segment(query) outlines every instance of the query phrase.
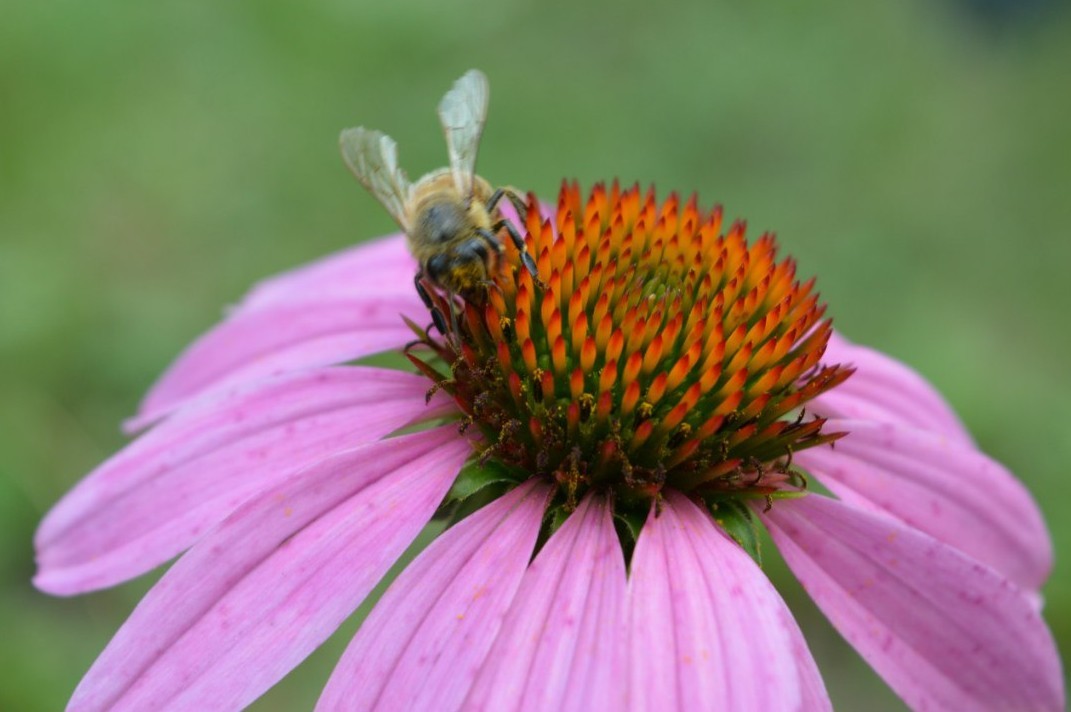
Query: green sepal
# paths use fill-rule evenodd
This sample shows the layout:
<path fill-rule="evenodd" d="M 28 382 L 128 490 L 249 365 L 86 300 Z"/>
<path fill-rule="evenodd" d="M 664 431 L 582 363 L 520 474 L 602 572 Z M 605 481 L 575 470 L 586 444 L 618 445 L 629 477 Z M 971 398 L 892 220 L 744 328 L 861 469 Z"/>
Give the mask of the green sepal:
<path fill-rule="evenodd" d="M 774 492 L 768 495 L 771 500 L 782 500 L 800 499 L 811 493 L 805 490 L 783 490 L 781 491 Z"/>
<path fill-rule="evenodd" d="M 489 460 L 481 465 L 476 459 L 463 466 L 454 482 L 446 498 L 446 502 L 462 502 L 488 487 L 495 484 L 514 485 L 524 479 L 516 472 L 494 460 Z"/>
<path fill-rule="evenodd" d="M 636 509 L 617 508 L 614 512 L 615 525 L 618 525 L 624 529 L 624 533 L 629 536 L 633 545 L 638 539 L 641 530 L 647 518 L 647 512 Z"/>
<path fill-rule="evenodd" d="M 641 530 L 649 512 L 649 508 L 617 507 L 614 512 L 613 521 L 622 549 L 626 562 L 631 562 L 632 555 Z"/>
<path fill-rule="evenodd" d="M 551 508 L 548 514 L 545 525 L 547 529 L 547 538 L 555 533 L 565 522 L 574 510 L 569 510 L 563 505 L 559 505 Z"/>
<path fill-rule="evenodd" d="M 717 523 L 733 540 L 737 542 L 761 568 L 762 562 L 760 540 L 757 520 L 748 505 L 737 499 L 719 499 L 708 502 L 709 510 Z"/>
<path fill-rule="evenodd" d="M 480 489 L 466 499 L 452 501 L 440 508 L 440 512 L 447 521 L 447 527 L 451 527 L 509 492 L 516 485 L 511 481 L 503 481 L 491 482 Z"/>

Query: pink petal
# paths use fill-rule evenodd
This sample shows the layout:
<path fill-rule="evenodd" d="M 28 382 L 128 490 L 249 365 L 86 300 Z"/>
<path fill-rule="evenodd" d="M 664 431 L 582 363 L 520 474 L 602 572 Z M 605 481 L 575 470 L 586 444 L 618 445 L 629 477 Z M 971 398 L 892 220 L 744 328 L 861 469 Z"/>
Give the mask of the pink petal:
<path fill-rule="evenodd" d="M 332 454 L 377 439 L 417 418 L 442 415 L 445 403 L 427 409 L 424 404 L 427 379 L 394 370 L 350 367 L 321 369 L 273 378 L 198 402 L 135 441 L 82 480 L 45 518 L 37 534 L 39 572 L 35 584 L 50 593 L 69 595 L 114 584 L 147 571 L 181 552 L 251 495 L 272 486 L 294 472 Z"/>
<path fill-rule="evenodd" d="M 397 294 L 408 297 L 414 296 L 413 280 L 418 270 L 418 262 L 410 255 L 404 234 L 399 233 L 367 242 L 338 252 L 301 267 L 263 281 L 254 287 L 237 309 L 244 311 L 279 304 L 286 304 L 301 301 L 343 300 L 363 297 L 371 292 Z M 524 223 L 518 219 L 516 212 L 508 200 L 499 204 L 504 217 L 522 230 Z M 556 206 L 541 203 L 541 213 L 544 219 L 551 219 L 556 213 Z"/>
<path fill-rule="evenodd" d="M 1052 566 L 1052 545 L 1039 509 L 1028 491 L 1003 466 L 961 441 L 907 427 L 872 422 L 831 420 L 826 426 L 830 432 L 849 432 L 848 436 L 837 442 L 834 448 L 821 447 L 799 453 L 795 461 L 819 477 L 824 484 L 845 501 L 866 508 L 882 510 L 985 563 L 1025 588 L 1037 588 L 1045 581 Z"/>
<path fill-rule="evenodd" d="M 817 494 L 776 503 L 771 511 L 762 515 L 788 564 L 837 629 L 913 709 L 940 709 L 1063 710 L 1064 695 L 1060 665 L 1053 639 L 1030 600 L 1015 585 L 986 566 L 892 518 L 870 513 Z"/>
<path fill-rule="evenodd" d="M 226 319 L 195 341 L 163 374 L 143 401 L 138 415 L 126 425 L 135 430 L 162 418 L 188 399 L 207 391 L 290 371 L 345 362 L 373 353 L 403 346 L 413 335 L 402 319 L 402 314 L 421 324 L 430 318 L 413 287 L 414 264 L 397 256 L 399 239 L 368 245 L 363 245 L 312 266 L 276 278 L 255 288 L 247 303 L 238 307 Z M 361 270 L 358 264 L 366 253 L 372 261 Z"/>
<path fill-rule="evenodd" d="M 70 704 L 71 710 L 239 709 L 258 697 L 317 647 L 357 606 L 432 516 L 471 448 L 452 425 L 365 445 L 314 465 L 238 508 L 220 527 L 181 558 L 141 602 L 78 687 Z"/>
<path fill-rule="evenodd" d="M 620 709 L 625 705 L 624 609 L 626 582 L 624 559 L 607 501 L 590 495 L 549 540 L 524 576 L 521 587 L 492 649 L 463 708 L 467 710 L 601 710 Z"/>
<path fill-rule="evenodd" d="M 815 695 L 813 664 L 785 604 L 760 569 L 742 549 L 720 532 L 711 517 L 682 495 L 670 491 L 660 513 L 647 518 L 632 559 L 629 595 L 629 638 L 631 706 L 634 710 L 668 709 L 673 710 L 803 710 L 805 689 L 813 703 Z M 796 655 L 805 657 L 797 664 Z"/>
<path fill-rule="evenodd" d="M 789 629 L 792 647 L 792 653 L 797 665 L 797 671 L 799 675 L 802 700 L 799 709 L 806 712 L 815 712 L 821 710 L 832 710 L 832 704 L 828 694 L 822 677 L 802 633 L 788 608 L 782 605 L 781 615 L 784 620 L 785 627 Z"/>
<path fill-rule="evenodd" d="M 899 424 L 930 430 L 969 445 L 973 444 L 973 440 L 954 411 L 934 387 L 920 375 L 908 366 L 875 350 L 851 344 L 839 334 L 833 334 L 822 360 L 824 364 L 839 364 L 855 366 L 857 370 L 847 381 L 809 403 L 808 411 L 827 417 L 862 419 Z"/>
<path fill-rule="evenodd" d="M 370 293 L 384 293 L 406 295 L 413 293 L 413 279 L 418 269 L 417 263 L 410 254 L 403 234 L 399 233 L 359 244 L 319 259 L 311 263 L 267 279 L 254 286 L 237 308 L 242 312 L 276 305 L 310 301 L 341 300 L 360 298 Z"/>
<path fill-rule="evenodd" d="M 527 568 L 537 537 L 549 489 L 544 483 L 532 480 L 476 512 L 440 536 L 399 576 L 363 624 L 332 675 L 316 708 L 320 710 L 385 709 L 458 710 L 490 647 Z"/>

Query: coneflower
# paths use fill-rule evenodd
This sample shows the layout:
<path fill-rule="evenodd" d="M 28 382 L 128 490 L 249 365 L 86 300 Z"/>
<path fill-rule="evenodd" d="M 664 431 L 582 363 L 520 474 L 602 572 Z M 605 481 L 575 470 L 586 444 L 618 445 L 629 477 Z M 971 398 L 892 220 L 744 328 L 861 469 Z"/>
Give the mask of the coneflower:
<path fill-rule="evenodd" d="M 186 551 L 139 605 L 76 689 L 70 709 L 236 709 L 256 699 L 317 647 L 352 613 L 431 518 L 447 518 L 449 526 L 393 583 L 359 630 L 320 698 L 320 709 L 638 709 L 812 710 L 831 706 L 821 678 L 789 609 L 759 567 L 759 529 L 765 525 L 791 569 L 839 631 L 911 707 L 919 709 L 1063 709 L 1061 662 L 1036 604 L 1052 561 L 1048 535 L 1032 498 L 1005 469 L 979 452 L 943 399 L 911 369 L 834 334 L 812 280 L 802 281 L 769 234 L 748 243 L 743 226 L 674 196 L 659 205 L 652 192 L 597 186 L 586 199 L 568 183 L 549 214 L 531 196 L 524 239 L 539 268 L 533 279 L 511 245 L 486 290 L 465 300 L 432 290 L 433 318 L 411 286 L 416 268 L 400 235 L 350 250 L 258 286 L 226 319 L 187 350 L 151 391 L 132 427 L 153 427 L 87 477 L 52 510 L 38 531 L 39 588 L 65 596 L 119 583 Z M 391 348 L 403 349 L 418 373 L 339 364 Z"/>

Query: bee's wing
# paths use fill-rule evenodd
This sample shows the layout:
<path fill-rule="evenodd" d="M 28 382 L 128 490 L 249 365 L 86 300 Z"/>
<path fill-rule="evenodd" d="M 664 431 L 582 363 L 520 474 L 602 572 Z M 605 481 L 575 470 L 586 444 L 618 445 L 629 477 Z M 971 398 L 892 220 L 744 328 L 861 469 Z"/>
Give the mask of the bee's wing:
<path fill-rule="evenodd" d="M 410 228 L 405 208 L 410 195 L 410 185 L 405 173 L 399 168 L 397 160 L 397 143 L 380 131 L 357 127 L 343 130 L 340 136 L 340 150 L 345 163 L 357 179 L 388 211 L 403 230 L 408 232 Z"/>
<path fill-rule="evenodd" d="M 477 154 L 481 135 L 487 114 L 489 97 L 489 87 L 487 79 L 483 73 L 477 70 L 470 70 L 457 81 L 439 104 L 438 112 L 445 134 L 449 155 L 450 167 L 456 188 L 462 196 L 468 197 L 472 195 Z"/>

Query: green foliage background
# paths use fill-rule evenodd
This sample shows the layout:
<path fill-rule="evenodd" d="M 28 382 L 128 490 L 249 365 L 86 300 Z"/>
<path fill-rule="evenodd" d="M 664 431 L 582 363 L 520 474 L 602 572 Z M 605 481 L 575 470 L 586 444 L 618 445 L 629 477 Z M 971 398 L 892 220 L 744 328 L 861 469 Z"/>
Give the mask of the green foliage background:
<path fill-rule="evenodd" d="M 156 574 L 114 590 L 65 601 L 32 590 L 32 532 L 41 515 L 71 484 L 124 443 L 117 427 L 161 368 L 256 279 L 392 229 L 389 219 L 349 177 L 335 152 L 338 129 L 363 122 L 397 137 L 411 175 L 446 162 L 434 104 L 453 80 L 473 65 L 489 73 L 494 93 L 480 173 L 554 197 L 561 177 L 655 181 L 661 190 L 697 191 L 758 230 L 776 230 L 805 273 L 816 275 L 838 325 L 848 336 L 903 358 L 931 379 L 957 407 L 985 450 L 1010 466 L 1036 494 L 1052 528 L 1059 559 L 1047 592 L 1048 618 L 1064 650 L 1071 650 L 1071 505 L 1067 480 L 1071 443 L 1067 266 L 1071 261 L 1071 18 L 1055 6 L 1014 22 L 988 21 L 955 2 L 858 3 L 828 0 L 803 4 L 724 2 L 648 3 L 353 1 L 230 3 L 38 2 L 6 2 L 0 29 L 0 621 L 0 710 L 57 709 Z M 899 704 L 830 629 L 775 562 L 773 573 L 800 617 L 840 709 L 897 709 Z M 254 707 L 261 710 L 309 709 L 357 619 Z"/>

